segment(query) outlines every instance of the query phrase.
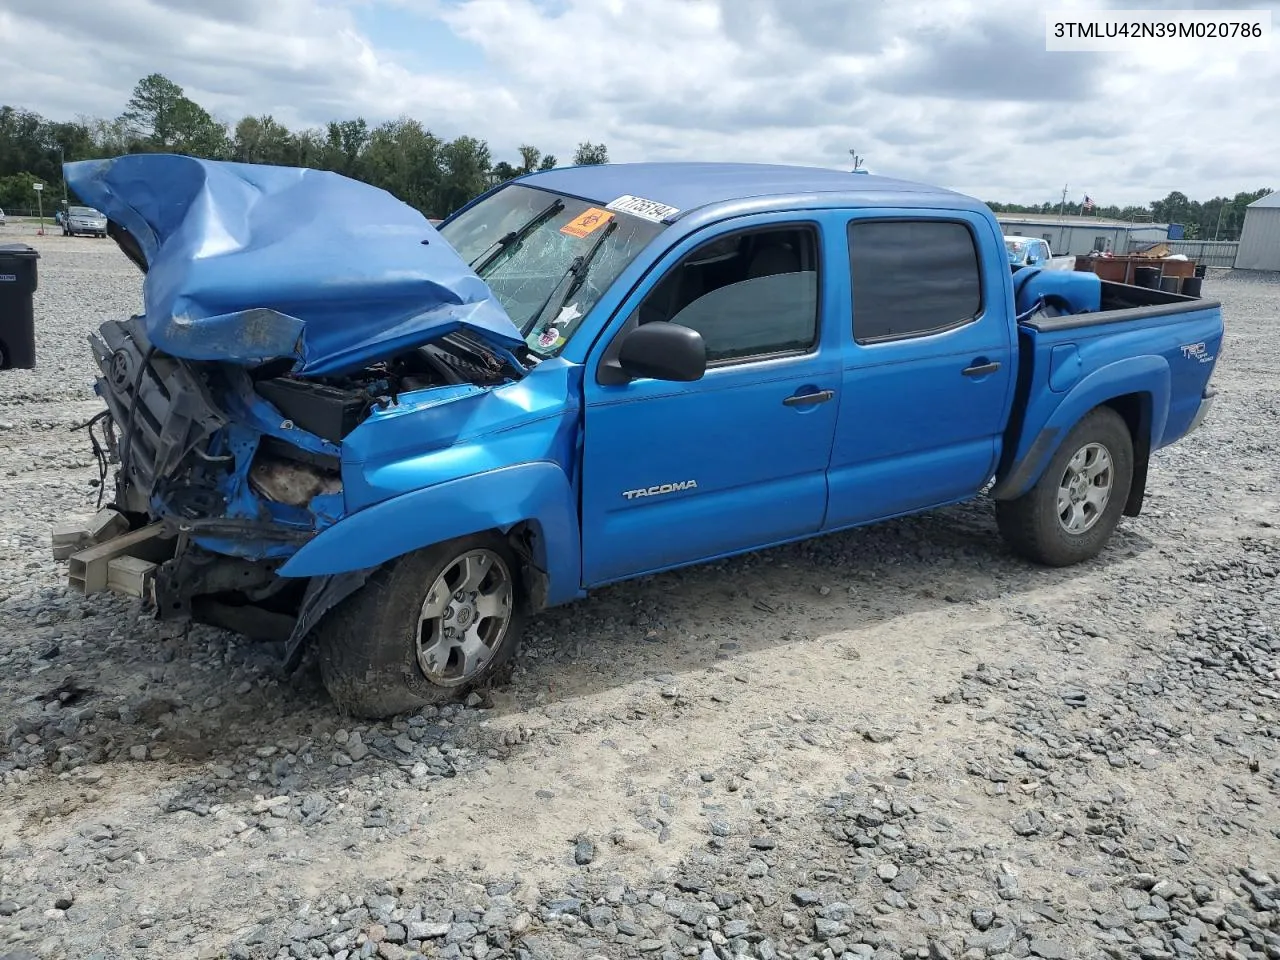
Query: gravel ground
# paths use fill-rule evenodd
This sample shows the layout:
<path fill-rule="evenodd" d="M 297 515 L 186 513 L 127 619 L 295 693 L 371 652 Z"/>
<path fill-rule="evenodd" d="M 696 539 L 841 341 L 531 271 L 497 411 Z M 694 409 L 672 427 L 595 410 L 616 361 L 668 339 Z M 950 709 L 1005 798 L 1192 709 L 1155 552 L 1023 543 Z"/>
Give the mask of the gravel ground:
<path fill-rule="evenodd" d="M 1280 958 L 1280 543 L 1275 526 L 1280 498 L 1280 281 L 1211 272 L 1205 293 L 1223 299 L 1228 325 L 1217 410 L 1195 438 L 1156 455 L 1145 516 L 1126 522 L 1102 559 L 1070 570 L 1035 570 L 1006 553 L 983 502 L 617 587 L 536 619 L 511 684 L 483 701 L 376 725 L 355 725 L 335 713 L 311 668 L 292 680 L 277 674 L 278 650 L 211 629 L 163 630 L 126 599 L 72 596 L 48 550 L 51 523 L 93 511 L 95 467 L 80 424 L 95 412 L 86 335 L 102 319 L 139 308 L 139 276 L 112 244 L 40 237 L 39 370 L 0 373 L 0 952 L 11 958 L 236 957 L 667 958 Z"/>

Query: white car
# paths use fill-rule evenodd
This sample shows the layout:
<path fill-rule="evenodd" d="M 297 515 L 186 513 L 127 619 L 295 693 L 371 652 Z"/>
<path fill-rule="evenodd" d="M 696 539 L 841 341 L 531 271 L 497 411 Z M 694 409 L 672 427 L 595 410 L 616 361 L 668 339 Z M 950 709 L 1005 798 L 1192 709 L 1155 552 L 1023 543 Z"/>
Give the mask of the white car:
<path fill-rule="evenodd" d="M 1047 241 L 1039 238 L 1011 235 L 1006 235 L 1004 238 L 1010 264 L 1014 266 L 1036 266 L 1050 270 L 1065 270 L 1072 269 L 1074 265 L 1074 256 L 1054 257 Z"/>

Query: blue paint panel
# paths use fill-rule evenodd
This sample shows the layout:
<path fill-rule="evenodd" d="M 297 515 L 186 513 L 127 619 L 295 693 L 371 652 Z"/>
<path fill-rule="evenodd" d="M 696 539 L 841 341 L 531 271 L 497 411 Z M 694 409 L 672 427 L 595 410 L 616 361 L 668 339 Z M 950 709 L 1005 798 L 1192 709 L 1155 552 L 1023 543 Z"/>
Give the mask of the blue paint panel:
<path fill-rule="evenodd" d="M 79 161 L 63 166 L 69 186 L 84 200 L 127 229 L 139 245 L 147 267 L 143 290 L 149 341 L 174 356 L 250 365 L 276 358 L 294 358 L 296 371 L 318 374 L 351 371 L 462 327 L 477 331 L 500 347 L 520 347 L 524 340 L 492 292 L 420 213 L 381 189 L 327 171 L 215 161 L 165 154 L 137 154 L 106 160 Z"/>
<path fill-rule="evenodd" d="M 1066 392 L 1079 380 L 1083 370 L 1083 360 L 1075 343 L 1054 345 L 1050 354 L 1050 364 L 1049 385 L 1051 390 L 1056 393 Z"/>
<path fill-rule="evenodd" d="M 576 496 L 560 464 L 542 462 L 521 464 L 475 475 L 458 477 L 384 501 L 354 515 L 323 532 L 302 547 L 279 571 L 285 577 L 306 577 L 369 568 L 426 546 L 491 529 L 507 530 L 519 522 L 532 519 L 537 527 L 538 562 L 550 575 L 549 603 L 560 604 L 581 595 L 579 580 L 579 532 Z"/>
<path fill-rule="evenodd" d="M 855 176 L 844 170 L 786 165 L 733 163 L 661 162 L 559 168 L 524 178 L 522 183 L 605 203 L 626 195 L 642 197 L 678 208 L 682 213 L 706 206 L 737 202 L 752 198 L 805 196 L 822 201 L 822 206 L 847 206 L 880 205 L 884 196 L 914 198 L 914 205 L 962 209 L 990 215 L 987 207 L 974 199 L 934 186 L 873 175 Z M 783 209 L 782 203 L 774 202 L 773 209 Z"/>
<path fill-rule="evenodd" d="M 1067 311 L 1071 313 L 1096 312 L 1100 307 L 1101 297 L 1101 281 L 1097 274 L 1083 271 L 1047 270 L 1040 268 L 1023 268 L 1013 279 L 1016 295 L 1015 307 L 1018 315 L 1027 314 L 1042 298 L 1065 302 Z"/>
<path fill-rule="evenodd" d="M 382 500 L 461 476 L 493 470 L 518 463 L 546 460 L 559 464 L 566 475 L 573 476 L 578 425 L 580 367 L 558 359 L 540 363 L 522 380 L 486 389 L 464 386 L 444 387 L 401 396 L 401 404 L 375 413 L 347 437 L 342 448 L 342 472 L 347 511 L 354 513 Z"/>
<path fill-rule="evenodd" d="M 1026 458 L 1037 435 L 1044 429 L 1057 429 L 1061 437 L 1093 407 L 1126 395 L 1141 394 L 1151 414 L 1151 446 L 1153 450 L 1180 440 L 1190 426 L 1210 378 L 1222 340 L 1223 326 L 1219 309 L 1215 306 L 1176 316 L 1159 316 L 1096 326 L 1046 332 L 1024 327 L 1019 331 L 1027 346 L 1022 355 L 1031 359 L 1031 369 L 1023 372 L 1027 380 L 1026 408 L 1013 460 L 1016 465 Z M 1054 392 L 1049 383 L 1053 349 L 1068 340 L 1078 349 L 1081 372 L 1077 383 L 1066 393 Z M 1055 449 L 1043 450 L 1017 489 L 1005 491 L 1013 497 L 1033 486 Z"/>
<path fill-rule="evenodd" d="M 672 384 L 643 380 L 620 387 L 587 386 L 583 492 L 584 582 L 592 585 L 817 531 L 826 508 L 826 466 L 836 417 L 833 403 L 806 410 L 784 406 L 783 399 L 800 391 L 832 389 L 838 384 L 838 366 L 833 356 L 819 354 L 785 361 L 717 370 L 683 390 L 671 390 Z M 697 488 L 629 499 L 623 492 L 693 480 Z"/>
<path fill-rule="evenodd" d="M 1010 324 L 1011 282 L 1001 237 L 994 233 L 988 219 L 965 211 L 900 209 L 849 212 L 844 219 L 870 217 L 958 220 L 970 225 L 980 250 L 984 309 L 976 319 L 958 328 L 920 337 L 880 343 L 858 344 L 854 339 L 851 313 L 859 292 L 850 288 L 847 240 L 840 247 L 846 266 L 831 297 L 844 303 L 839 321 L 844 353 L 840 408 L 829 473 L 829 506 L 823 529 L 834 529 L 931 507 L 975 494 L 994 473 L 1011 404 L 1015 370 Z M 990 363 L 1000 365 L 992 374 L 965 377 L 964 369 Z"/>
<path fill-rule="evenodd" d="M 584 371 L 585 420 L 582 495 L 584 584 L 590 586 L 818 532 L 826 509 L 826 475 L 836 414 L 832 401 L 812 406 L 787 406 L 782 402 L 792 394 L 839 388 L 838 328 L 829 319 L 832 302 L 824 292 L 820 301 L 821 337 L 813 351 L 804 355 L 743 362 L 709 369 L 701 380 L 683 384 L 640 379 L 621 385 L 600 385 L 595 373 L 603 352 L 652 287 L 688 252 L 705 241 L 734 230 L 775 225 L 822 225 L 817 213 L 773 214 L 739 217 L 685 237 L 673 246 L 630 294 L 596 343 Z M 625 492 L 693 481 L 696 486 L 656 495 L 627 498 Z M 829 242 L 820 243 L 820 277 L 832 268 Z"/>

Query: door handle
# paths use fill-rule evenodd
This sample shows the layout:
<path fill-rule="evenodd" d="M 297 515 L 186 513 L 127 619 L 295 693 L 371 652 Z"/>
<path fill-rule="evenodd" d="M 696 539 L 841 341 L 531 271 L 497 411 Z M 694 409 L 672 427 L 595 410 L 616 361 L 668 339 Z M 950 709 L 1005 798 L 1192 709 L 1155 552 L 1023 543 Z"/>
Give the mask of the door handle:
<path fill-rule="evenodd" d="M 988 363 L 967 367 L 962 372 L 964 376 L 974 377 L 983 376 L 997 371 L 1000 367 L 1000 362 L 988 362 Z"/>
<path fill-rule="evenodd" d="M 826 402 L 834 397 L 834 391 L 829 389 L 811 393 L 801 394 L 796 394 L 789 396 L 782 401 L 784 405 L 793 406 L 811 405 Z"/>

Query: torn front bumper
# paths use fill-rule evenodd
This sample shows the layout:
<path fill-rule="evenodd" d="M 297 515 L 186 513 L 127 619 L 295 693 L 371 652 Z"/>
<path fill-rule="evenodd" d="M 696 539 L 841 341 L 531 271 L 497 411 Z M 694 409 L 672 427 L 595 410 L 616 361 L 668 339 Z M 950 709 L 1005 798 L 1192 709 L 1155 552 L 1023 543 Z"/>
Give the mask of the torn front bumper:
<path fill-rule="evenodd" d="M 107 592 L 140 600 L 144 608 L 153 610 L 157 619 L 169 621 L 195 620 L 258 638 L 285 642 L 285 670 L 293 670 L 301 660 L 302 642 L 325 613 L 363 585 L 375 568 L 300 580 L 278 577 L 279 561 L 254 561 L 212 553 L 193 544 L 186 535 L 159 521 L 130 531 L 126 516 L 107 507 L 86 521 L 55 526 L 52 537 L 53 557 L 68 564 L 68 587 L 84 596 Z"/>
<path fill-rule="evenodd" d="M 112 509 L 103 509 L 87 521 L 79 524 L 61 524 L 55 527 L 52 536 L 53 557 L 68 562 L 68 587 L 81 594 L 89 595 L 107 590 L 154 602 L 154 577 L 159 565 L 173 555 L 177 541 L 166 536 L 163 523 L 156 523 L 131 531 L 124 515 Z"/>
<path fill-rule="evenodd" d="M 53 532 L 53 557 L 67 562 L 68 587 L 84 596 L 107 592 L 140 600 L 160 621 L 192 620 L 228 629 L 259 639 L 290 640 L 298 624 L 299 603 L 306 587 L 305 582 L 278 577 L 279 561 L 253 561 L 204 551 L 181 532 L 175 535 L 170 525 L 160 521 L 130 530 L 124 515 L 108 508 L 81 524 L 60 524 Z"/>

